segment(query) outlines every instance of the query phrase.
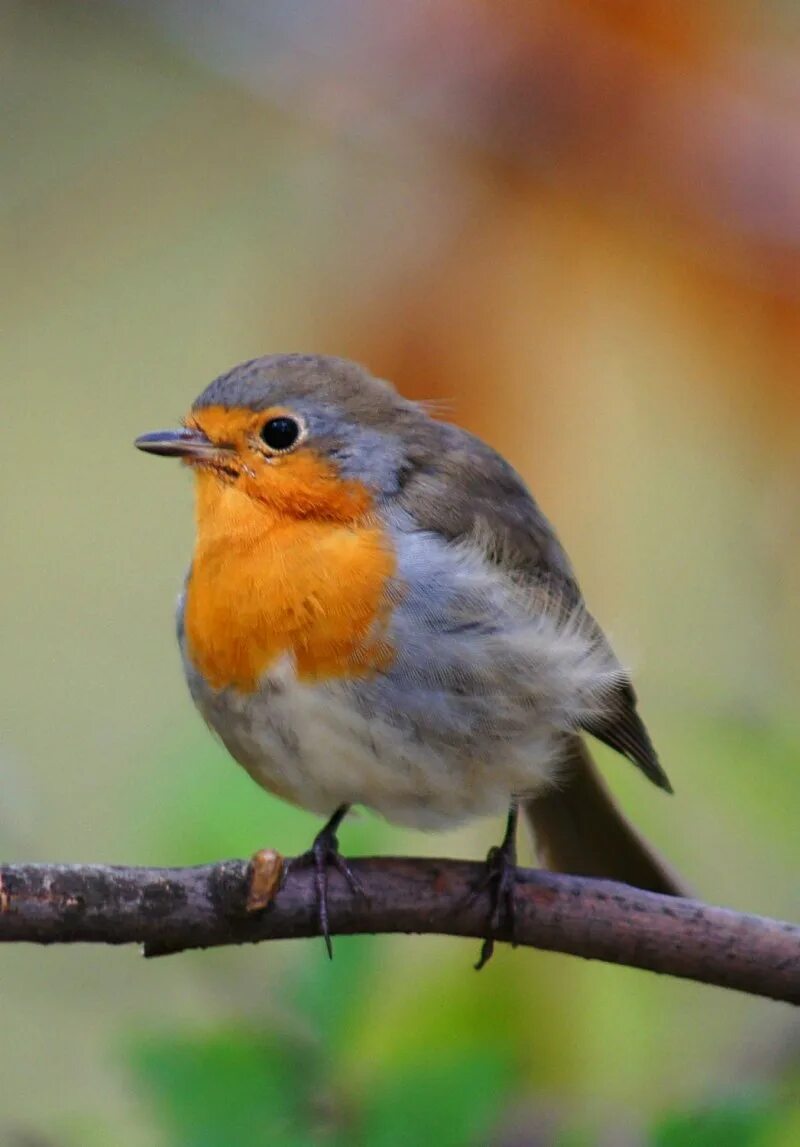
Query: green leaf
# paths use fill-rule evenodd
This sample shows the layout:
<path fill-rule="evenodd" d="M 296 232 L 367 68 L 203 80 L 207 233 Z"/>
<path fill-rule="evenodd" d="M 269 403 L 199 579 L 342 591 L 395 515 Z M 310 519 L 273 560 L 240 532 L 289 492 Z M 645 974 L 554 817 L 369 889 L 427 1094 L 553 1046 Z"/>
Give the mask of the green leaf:
<path fill-rule="evenodd" d="M 140 1041 L 131 1055 L 133 1068 L 155 1101 L 157 1110 L 176 1147 L 304 1147 L 308 1142 L 308 1129 L 303 1126 L 305 1093 L 303 1076 L 292 1048 L 285 1049 L 276 1041 L 251 1032 L 231 1030 L 188 1037 L 161 1037 Z"/>
<path fill-rule="evenodd" d="M 737 1097 L 714 1107 L 687 1113 L 673 1114 L 665 1118 L 653 1133 L 652 1147 L 764 1147 L 774 1126 L 776 1118 L 776 1109 L 773 1103 L 761 1097 Z"/>
<path fill-rule="evenodd" d="M 513 1073 L 508 1061 L 491 1051 L 487 1054 L 473 1053 L 444 1062 L 431 1061 L 397 1068 L 380 1081 L 367 1101 L 359 1141 L 366 1147 L 408 1147 L 412 1144 L 434 1144 L 438 1147 L 463 1147 L 485 1143 L 487 1133 L 500 1117 L 512 1086 Z"/>

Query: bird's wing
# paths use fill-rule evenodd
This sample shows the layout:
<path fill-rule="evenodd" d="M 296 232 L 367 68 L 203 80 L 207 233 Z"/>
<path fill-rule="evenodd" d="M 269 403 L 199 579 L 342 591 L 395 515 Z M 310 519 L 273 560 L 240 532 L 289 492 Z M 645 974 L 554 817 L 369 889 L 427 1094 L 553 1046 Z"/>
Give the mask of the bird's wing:
<path fill-rule="evenodd" d="M 515 580 L 543 590 L 562 607 L 585 610 L 582 596 L 570 563 L 554 531 L 516 471 L 494 449 L 457 427 L 437 422 L 434 434 L 424 433 L 410 449 L 408 465 L 396 501 L 415 521 L 420 528 L 455 542 L 477 537 L 489 561 L 502 566 Z M 580 727 L 630 759 L 658 786 L 671 792 L 671 787 L 638 711 L 634 688 L 621 669 L 619 682 L 602 717 L 587 718 Z M 586 623 L 596 630 L 597 639 L 608 647 L 607 640 L 594 619 L 586 612 Z"/>

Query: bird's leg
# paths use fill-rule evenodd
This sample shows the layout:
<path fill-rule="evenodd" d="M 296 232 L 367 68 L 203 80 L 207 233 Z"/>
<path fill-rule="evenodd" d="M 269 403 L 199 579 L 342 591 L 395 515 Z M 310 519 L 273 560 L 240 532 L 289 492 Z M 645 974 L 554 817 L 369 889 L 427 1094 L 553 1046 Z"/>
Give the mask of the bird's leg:
<path fill-rule="evenodd" d="M 508 925 L 512 946 L 515 942 L 515 909 L 514 892 L 517 862 L 516 851 L 516 835 L 518 819 L 518 799 L 512 796 L 509 810 L 504 838 L 501 844 L 490 849 L 486 859 L 486 871 L 475 891 L 474 895 L 488 890 L 490 902 L 490 912 L 487 935 L 482 946 L 479 960 L 475 966 L 476 970 L 481 970 L 492 956 L 496 937 L 504 918 Z"/>
<path fill-rule="evenodd" d="M 342 875 L 353 892 L 362 896 L 366 895 L 362 886 L 339 851 L 337 830 L 350 808 L 350 804 L 342 804 L 333 814 L 329 820 L 316 836 L 309 851 L 296 858 L 295 865 L 313 865 L 315 879 L 316 895 L 320 929 L 324 938 L 329 957 L 333 956 L 332 944 L 330 934 L 328 906 L 328 869 L 331 865 Z"/>

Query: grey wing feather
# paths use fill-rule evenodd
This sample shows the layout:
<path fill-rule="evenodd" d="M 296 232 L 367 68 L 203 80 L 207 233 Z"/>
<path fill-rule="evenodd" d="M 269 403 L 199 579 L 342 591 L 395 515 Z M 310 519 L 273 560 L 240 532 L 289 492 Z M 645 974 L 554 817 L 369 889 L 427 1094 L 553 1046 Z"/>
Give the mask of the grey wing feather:
<path fill-rule="evenodd" d="M 568 607 L 583 605 L 581 593 L 570 563 L 552 527 L 515 470 L 488 445 L 457 427 L 425 419 L 411 436 L 406 470 L 396 501 L 413 516 L 420 527 L 454 541 L 479 534 L 486 543 L 487 559 L 502 563 L 513 576 L 535 583 Z M 601 719 L 584 721 L 581 728 L 628 758 L 655 784 L 671 793 L 672 788 L 637 709 L 635 692 L 628 679 L 622 679 L 611 702 L 611 714 Z M 598 637 L 607 644 L 598 625 Z"/>
<path fill-rule="evenodd" d="M 410 444 L 406 470 L 397 501 L 417 519 L 420 527 L 433 531 L 450 540 L 459 540 L 481 532 L 493 536 L 496 557 L 511 555 L 515 573 L 528 574 L 537 581 L 550 580 L 566 600 L 580 602 L 581 596 L 570 563 L 551 526 L 513 467 L 485 443 L 457 427 L 427 419 Z"/>
<path fill-rule="evenodd" d="M 673 789 L 668 777 L 661 764 L 648 732 L 636 708 L 636 694 L 629 682 L 624 682 L 620 687 L 615 699 L 618 703 L 612 718 L 598 722 L 589 719 L 583 722 L 583 729 L 623 755 L 642 770 L 653 783 L 671 794 Z"/>

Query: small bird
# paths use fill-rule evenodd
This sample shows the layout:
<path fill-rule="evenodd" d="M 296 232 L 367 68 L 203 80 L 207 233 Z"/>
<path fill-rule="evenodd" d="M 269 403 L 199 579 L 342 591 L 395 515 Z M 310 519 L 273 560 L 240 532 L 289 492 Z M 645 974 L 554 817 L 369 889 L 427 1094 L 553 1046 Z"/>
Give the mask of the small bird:
<path fill-rule="evenodd" d="M 320 926 L 331 953 L 326 885 L 329 865 L 339 869 L 357 893 L 361 888 L 339 852 L 337 830 L 352 805 L 363 805 L 394 823 L 428 830 L 454 826 L 477 816 L 508 813 L 505 837 L 488 855 L 484 881 L 492 902 L 480 967 L 503 924 L 512 933 L 518 809 L 527 812 L 540 862 L 562 872 L 608 878 L 678 896 L 682 885 L 625 819 L 597 770 L 581 736 L 587 732 L 623 754 L 660 788 L 672 791 L 638 711 L 631 681 L 586 607 L 565 551 L 519 475 L 496 451 L 475 436 L 443 421 L 355 363 L 335 357 L 289 354 L 249 360 L 214 381 L 200 394 L 180 428 L 144 434 L 134 444 L 147 453 L 180 458 L 195 473 L 197 542 L 178 608 L 178 636 L 189 689 L 198 709 L 235 759 L 270 793 L 329 819 L 303 860 L 314 866 Z"/>

